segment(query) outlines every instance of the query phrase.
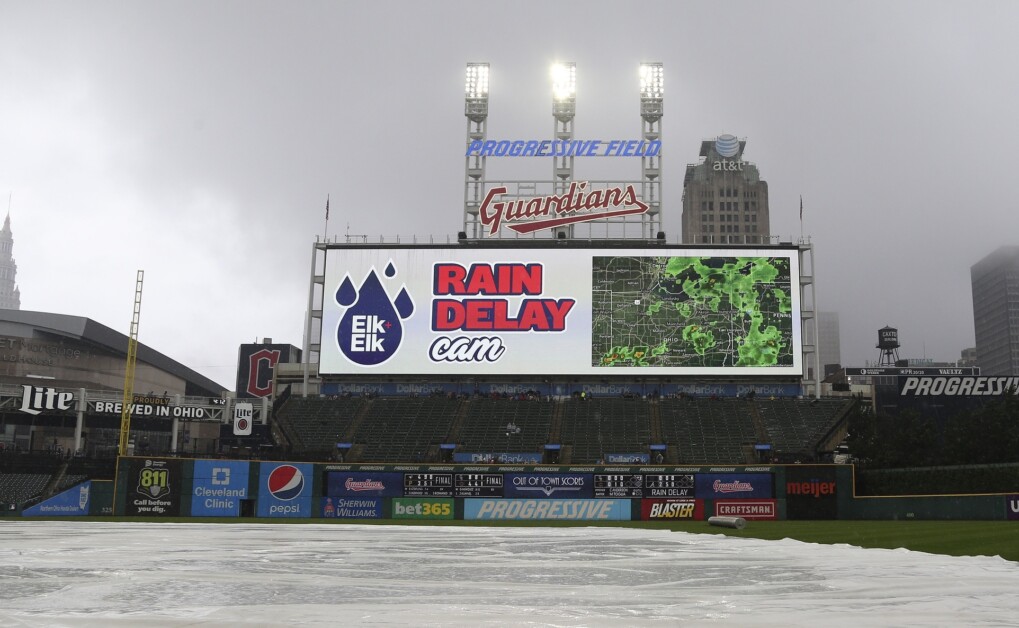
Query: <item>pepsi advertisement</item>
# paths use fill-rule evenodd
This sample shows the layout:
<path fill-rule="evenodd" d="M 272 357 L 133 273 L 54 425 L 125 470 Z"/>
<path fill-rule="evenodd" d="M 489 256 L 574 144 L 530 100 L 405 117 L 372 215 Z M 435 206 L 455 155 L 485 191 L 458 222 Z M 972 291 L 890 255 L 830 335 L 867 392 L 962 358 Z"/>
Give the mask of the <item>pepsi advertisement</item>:
<path fill-rule="evenodd" d="M 333 497 L 402 497 L 404 488 L 403 474 L 391 472 L 384 473 L 331 471 L 326 474 L 326 485 L 327 495 Z"/>
<path fill-rule="evenodd" d="M 241 500 L 248 499 L 249 463 L 245 461 L 207 460 L 196 460 L 194 464 L 194 475 L 191 510 L 192 516 L 205 516 L 236 517 L 240 515 Z"/>
<path fill-rule="evenodd" d="M 259 487 L 259 494 L 257 510 L 257 516 L 262 517 L 310 518 L 312 514 L 312 489 L 311 482 L 313 465 L 306 463 L 264 463 L 260 464 Z"/>
<path fill-rule="evenodd" d="M 508 498 L 569 499 L 593 498 L 593 474 L 566 473 L 546 474 L 537 473 L 515 474 L 505 474 L 504 496 Z"/>
<path fill-rule="evenodd" d="M 744 473 L 742 474 L 696 474 L 695 496 L 700 499 L 762 498 L 773 498 L 772 483 L 772 475 L 767 473 Z"/>

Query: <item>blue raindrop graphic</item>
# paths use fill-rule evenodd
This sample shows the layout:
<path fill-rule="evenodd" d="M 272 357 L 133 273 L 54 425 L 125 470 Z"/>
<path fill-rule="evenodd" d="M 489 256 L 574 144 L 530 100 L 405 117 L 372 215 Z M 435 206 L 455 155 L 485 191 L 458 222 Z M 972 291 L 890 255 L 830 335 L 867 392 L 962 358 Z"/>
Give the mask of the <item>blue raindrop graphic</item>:
<path fill-rule="evenodd" d="M 386 267 L 384 272 L 386 277 L 391 278 L 396 275 L 396 267 L 391 260 Z"/>
<path fill-rule="evenodd" d="M 401 318 L 407 318 L 414 312 L 414 304 L 405 287 L 401 289 L 395 301 L 396 309 Z"/>
<path fill-rule="evenodd" d="M 348 274 L 341 283 L 336 293 L 336 300 L 339 305 L 346 307 L 348 307 L 354 303 L 357 299 L 357 290 L 354 286 Z"/>
<path fill-rule="evenodd" d="M 355 288 L 348 275 L 337 290 L 336 299 L 339 304 L 348 308 L 339 321 L 337 337 L 341 352 L 353 363 L 365 366 L 373 366 L 384 362 L 394 355 L 402 341 L 403 329 L 401 320 L 409 317 L 413 311 L 413 301 L 404 287 L 393 303 L 373 267 L 360 287 Z M 391 261 L 385 270 L 390 277 L 397 272 Z"/>

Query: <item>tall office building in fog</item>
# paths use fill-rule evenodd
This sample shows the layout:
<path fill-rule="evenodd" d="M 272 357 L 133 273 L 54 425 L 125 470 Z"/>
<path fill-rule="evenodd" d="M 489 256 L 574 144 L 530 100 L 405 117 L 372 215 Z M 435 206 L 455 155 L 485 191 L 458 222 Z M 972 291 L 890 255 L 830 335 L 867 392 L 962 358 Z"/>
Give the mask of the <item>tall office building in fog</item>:
<path fill-rule="evenodd" d="M 1019 246 L 1006 246 L 998 249 L 971 267 L 971 276 L 977 360 L 982 375 L 1019 375 Z"/>
<path fill-rule="evenodd" d="M 700 152 L 701 162 L 687 165 L 684 183 L 682 219 L 682 242 L 693 244 L 760 244 L 769 242 L 770 226 L 767 182 L 763 181 L 756 165 L 742 159 L 746 141 L 727 134 L 702 142 Z"/>
<path fill-rule="evenodd" d="M 837 312 L 818 311 L 817 316 L 818 338 L 817 343 L 819 358 L 823 376 L 830 375 L 828 365 L 841 365 L 839 317 Z"/>
<path fill-rule="evenodd" d="M 8 213 L 0 233 L 0 309 L 20 310 L 20 290 L 17 286 L 16 281 L 17 265 L 13 257 L 13 237 L 10 222 L 10 216 Z"/>

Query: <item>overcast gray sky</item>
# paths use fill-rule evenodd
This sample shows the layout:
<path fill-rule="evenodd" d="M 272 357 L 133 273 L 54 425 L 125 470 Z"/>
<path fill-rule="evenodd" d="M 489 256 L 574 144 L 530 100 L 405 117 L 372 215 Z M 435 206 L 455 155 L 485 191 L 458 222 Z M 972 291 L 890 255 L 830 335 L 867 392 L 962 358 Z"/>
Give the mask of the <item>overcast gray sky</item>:
<path fill-rule="evenodd" d="M 803 232 L 815 243 L 818 306 L 840 312 L 843 363 L 857 366 L 877 358 L 877 330 L 887 324 L 899 328 L 901 356 L 954 360 L 974 341 L 969 267 L 994 249 L 1019 242 L 1019 212 L 1009 184 L 1016 177 L 1012 145 L 1019 137 L 1019 2 L 922 2 L 241 2 L 5 2 L 0 5 L 0 192 L 10 206 L 23 309 L 87 316 L 124 333 L 129 332 L 136 270 L 145 269 L 140 341 L 232 388 L 239 344 L 266 337 L 302 346 L 313 238 L 323 233 L 325 195 L 332 195 L 329 235 L 355 234 L 454 237 L 462 222 L 464 159 L 463 75 L 467 61 L 491 62 L 490 138 L 549 138 L 552 128 L 549 65 L 556 60 L 577 62 L 577 138 L 638 138 L 640 131 L 636 72 L 640 61 L 662 61 L 665 68 L 664 225 L 670 240 L 679 240 L 683 168 L 698 159 L 699 141 L 729 132 L 747 140 L 746 154 L 769 183 L 772 233 L 799 237 L 799 196 L 804 202 Z M 577 160 L 576 177 L 639 177 L 639 160 Z M 489 176 L 510 176 L 522 161 L 489 160 Z M 551 165 L 540 161 L 535 177 L 546 178 Z"/>

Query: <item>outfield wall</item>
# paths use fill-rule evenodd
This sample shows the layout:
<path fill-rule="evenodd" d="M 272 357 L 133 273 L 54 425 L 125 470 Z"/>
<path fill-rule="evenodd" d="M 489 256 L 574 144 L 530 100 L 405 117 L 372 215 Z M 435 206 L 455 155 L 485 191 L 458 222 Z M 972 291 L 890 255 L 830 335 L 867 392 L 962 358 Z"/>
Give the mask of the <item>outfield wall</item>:
<path fill-rule="evenodd" d="M 1019 519 L 1019 495 L 920 496 L 855 498 L 853 494 L 853 467 L 846 465 L 698 466 L 404 465 L 364 465 L 126 457 L 119 460 L 114 503 L 115 515 L 157 517 L 251 517 L 317 519 L 521 520 L 542 521 L 704 520 L 715 515 L 738 516 L 750 520 L 892 519 Z"/>

